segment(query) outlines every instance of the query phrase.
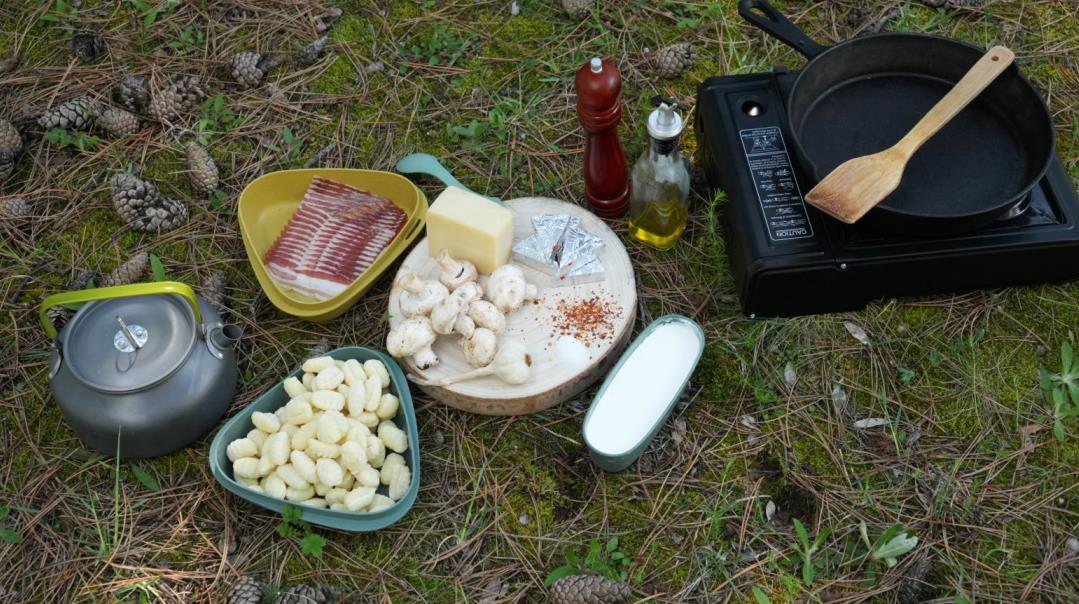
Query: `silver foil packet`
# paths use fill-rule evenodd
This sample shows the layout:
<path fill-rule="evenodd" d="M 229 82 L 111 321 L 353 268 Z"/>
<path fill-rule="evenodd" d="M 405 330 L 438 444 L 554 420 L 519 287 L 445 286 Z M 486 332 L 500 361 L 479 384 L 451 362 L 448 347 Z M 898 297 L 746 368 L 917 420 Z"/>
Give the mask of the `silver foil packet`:
<path fill-rule="evenodd" d="M 532 222 L 535 232 L 513 246 L 514 260 L 552 276 L 553 285 L 571 285 L 604 280 L 604 268 L 598 256 L 604 244 L 599 238 L 581 228 L 579 219 L 566 215 L 549 214 L 533 217 Z"/>

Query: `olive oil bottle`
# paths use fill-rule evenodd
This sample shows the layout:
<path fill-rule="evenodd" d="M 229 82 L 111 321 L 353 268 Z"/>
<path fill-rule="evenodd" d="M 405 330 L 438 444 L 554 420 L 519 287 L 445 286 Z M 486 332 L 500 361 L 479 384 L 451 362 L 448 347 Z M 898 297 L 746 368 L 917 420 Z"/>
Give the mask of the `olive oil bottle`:
<path fill-rule="evenodd" d="M 675 103 L 666 99 L 657 98 L 658 106 L 648 117 L 647 128 L 649 139 L 649 146 L 635 164 L 631 173 L 631 191 L 629 217 L 629 232 L 635 238 L 659 250 L 670 249 L 683 233 L 688 219 L 688 199 L 690 184 L 688 164 L 679 149 L 678 140 L 684 127 L 684 123 Z"/>

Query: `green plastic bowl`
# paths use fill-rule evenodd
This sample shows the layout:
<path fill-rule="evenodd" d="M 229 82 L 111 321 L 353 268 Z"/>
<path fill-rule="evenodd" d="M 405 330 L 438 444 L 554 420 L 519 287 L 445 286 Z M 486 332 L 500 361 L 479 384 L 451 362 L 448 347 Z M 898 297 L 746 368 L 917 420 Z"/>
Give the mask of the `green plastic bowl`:
<path fill-rule="evenodd" d="M 272 412 L 287 403 L 289 398 L 280 382 L 226 422 L 218 431 L 211 443 L 209 461 L 213 475 L 220 484 L 239 497 L 264 508 L 281 513 L 286 505 L 292 505 L 301 511 L 301 519 L 315 525 L 352 532 L 365 532 L 379 530 L 394 523 L 404 516 L 413 505 L 418 495 L 420 476 L 417 423 L 412 399 L 405 375 L 395 361 L 381 352 L 362 347 L 342 347 L 326 354 L 337 360 L 355 359 L 361 362 L 373 359 L 383 362 L 391 375 L 391 391 L 400 399 L 400 408 L 394 420 L 398 427 L 408 434 L 410 447 L 406 452 L 405 461 L 411 472 L 411 483 L 405 496 L 389 508 L 376 512 L 352 512 L 315 508 L 293 503 L 250 490 L 235 481 L 226 452 L 227 445 L 233 440 L 244 437 L 253 427 L 251 416 L 255 411 Z M 291 376 L 302 378 L 303 370 L 298 368 Z M 388 487 L 380 486 L 378 492 L 385 495 Z"/>

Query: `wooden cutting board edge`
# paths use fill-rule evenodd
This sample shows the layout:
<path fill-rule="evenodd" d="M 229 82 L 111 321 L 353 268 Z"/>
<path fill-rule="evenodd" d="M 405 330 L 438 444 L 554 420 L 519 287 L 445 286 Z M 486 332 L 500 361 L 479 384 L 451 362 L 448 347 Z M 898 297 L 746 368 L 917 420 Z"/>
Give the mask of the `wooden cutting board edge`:
<path fill-rule="evenodd" d="M 412 381 L 412 385 L 432 398 L 462 411 L 484 415 L 524 415 L 538 412 L 574 398 L 604 377 L 623 352 L 632 336 L 637 314 L 637 300 L 635 274 L 627 252 L 618 236 L 601 220 L 577 205 L 548 198 L 530 197 L 508 200 L 507 205 L 531 208 L 523 214 L 530 216 L 545 213 L 569 213 L 581 217 L 587 229 L 601 237 L 607 246 L 618 245 L 612 258 L 622 258 L 616 270 L 608 270 L 609 274 L 626 274 L 626 282 L 607 285 L 615 295 L 620 292 L 631 300 L 624 308 L 628 319 L 614 337 L 605 352 L 576 374 L 540 391 L 524 395 L 513 395 L 514 386 L 488 387 L 488 393 L 481 395 L 468 394 L 452 387 L 422 386 Z M 401 270 L 414 268 L 422 250 L 426 248 L 425 239 L 421 239 L 401 264 Z M 423 373 L 405 358 L 400 363 L 408 375 L 419 375 Z M 391 326 L 402 320 L 396 314 L 392 298 L 389 310 Z M 515 243 L 519 230 L 515 227 Z"/>

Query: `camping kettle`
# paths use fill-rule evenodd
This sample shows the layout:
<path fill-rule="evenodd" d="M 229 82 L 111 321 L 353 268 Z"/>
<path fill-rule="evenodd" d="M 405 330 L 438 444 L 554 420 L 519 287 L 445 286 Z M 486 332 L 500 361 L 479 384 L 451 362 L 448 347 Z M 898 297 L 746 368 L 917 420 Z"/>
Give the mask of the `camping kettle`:
<path fill-rule="evenodd" d="M 237 367 L 233 349 L 242 332 L 238 327 L 223 325 L 217 311 L 185 284 L 165 281 L 74 291 L 49 296 L 41 304 L 39 317 L 46 334 L 53 339 L 48 370 L 51 391 L 73 430 L 86 445 L 104 453 L 125 458 L 141 458 L 158 456 L 180 449 L 206 432 L 224 415 L 234 396 L 237 378 Z M 85 303 L 58 333 L 47 314 L 51 307 Z"/>

